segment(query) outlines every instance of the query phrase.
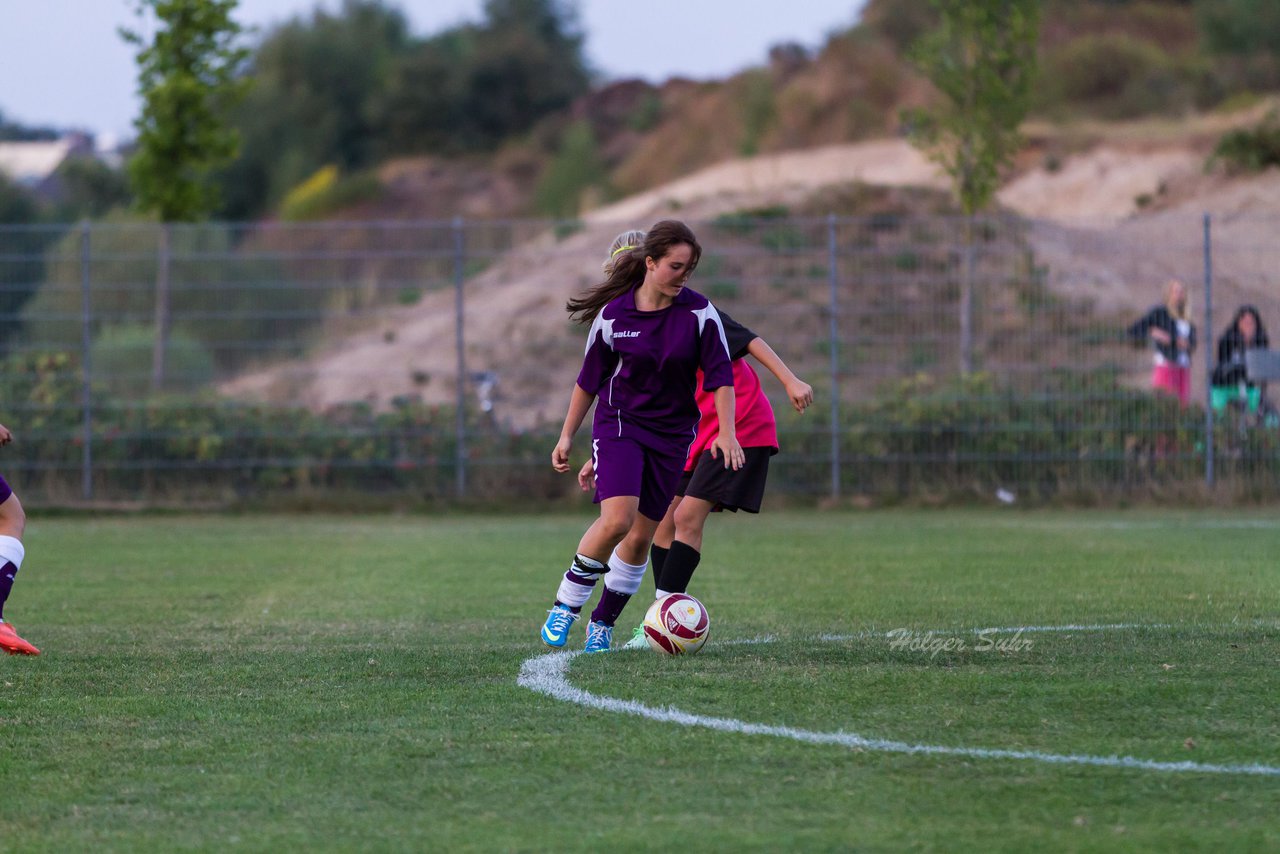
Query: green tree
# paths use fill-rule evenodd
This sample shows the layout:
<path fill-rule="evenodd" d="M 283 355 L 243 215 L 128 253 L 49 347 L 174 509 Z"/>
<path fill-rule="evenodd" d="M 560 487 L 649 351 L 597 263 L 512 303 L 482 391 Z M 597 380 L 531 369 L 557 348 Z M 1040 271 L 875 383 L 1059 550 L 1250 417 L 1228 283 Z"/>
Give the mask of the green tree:
<path fill-rule="evenodd" d="M 487 21 L 476 40 L 476 52 L 470 70 L 470 111 L 480 132 L 495 142 L 509 135 L 527 130 L 541 117 L 566 106 L 576 97 L 588 91 L 590 81 L 582 54 L 583 37 L 579 31 L 573 6 L 561 0 L 485 0 Z"/>
<path fill-rule="evenodd" d="M 455 153 L 493 149 L 513 135 L 527 132 L 542 118 L 565 107 L 590 89 L 590 76 L 582 52 L 583 41 L 573 6 L 557 0 L 486 0 L 484 22 L 451 29 L 420 43 L 393 66 L 386 92 L 378 99 L 376 110 L 388 153 Z"/>
<path fill-rule="evenodd" d="M 31 225 L 39 219 L 39 210 L 37 202 L 27 190 L 10 180 L 4 173 L 0 171 L 0 225 L 9 224 Z"/>
<path fill-rule="evenodd" d="M 367 167 L 379 153 L 375 144 L 381 129 L 373 122 L 373 106 L 386 88 L 392 63 L 410 48 L 410 39 L 404 14 L 375 0 L 345 0 L 335 14 L 319 8 L 308 17 L 295 18 L 268 32 L 253 52 L 248 65 L 255 87 L 233 112 L 233 122 L 242 137 L 241 155 L 218 175 L 224 190 L 223 217 L 239 219 L 254 217 L 276 206 L 291 189 L 328 164 L 347 174 Z"/>
<path fill-rule="evenodd" d="M 460 69 L 474 51 L 475 27 L 453 29 L 429 39 L 400 58 L 392 67 L 385 90 L 376 96 L 373 107 L 381 132 L 381 145 L 385 154 L 429 152 L 443 154 L 461 153 L 478 143 L 469 129 L 465 108 L 467 97 L 467 81 Z"/>
<path fill-rule="evenodd" d="M 1196 15 L 1207 46 L 1214 54 L 1245 56 L 1280 54 L 1280 4 L 1272 0 L 1198 0 L 1195 4 Z"/>
<path fill-rule="evenodd" d="M 141 19 L 150 10 L 155 19 L 154 35 L 149 43 L 137 32 L 121 28 L 121 37 L 138 48 L 139 90 L 144 105 L 135 125 L 138 132 L 136 152 L 127 165 L 137 206 L 157 215 L 161 222 L 155 305 L 155 342 L 152 385 L 158 390 L 164 386 L 165 356 L 169 330 L 169 223 L 195 221 L 206 218 L 216 205 L 216 186 L 210 177 L 214 169 L 235 157 L 238 137 L 225 118 L 229 107 L 245 93 L 247 81 L 238 74 L 249 52 L 238 44 L 241 28 L 232 16 L 238 0 L 137 0 L 136 12 Z"/>
<path fill-rule="evenodd" d="M 196 221 L 207 216 L 216 202 L 216 186 L 208 179 L 212 170 L 235 157 L 238 137 L 226 120 L 227 109 L 245 92 L 245 80 L 238 74 L 249 52 L 237 44 L 242 29 L 232 16 L 238 0 L 137 0 L 136 13 L 143 18 L 149 10 L 155 17 L 155 33 L 149 44 L 138 31 L 121 29 L 122 38 L 137 47 L 138 87 L 144 106 L 135 124 L 137 131 L 136 152 L 127 165 L 137 203 L 144 210 L 156 213 L 162 222 Z"/>
<path fill-rule="evenodd" d="M 960 370 L 967 375 L 972 369 L 973 329 L 974 215 L 989 204 L 998 187 L 1001 170 L 1011 162 L 1021 144 L 1020 125 L 1029 107 L 1035 74 L 1041 0 L 933 0 L 939 15 L 938 25 L 915 42 L 910 57 L 943 96 L 933 109 L 910 111 L 906 117 L 912 141 L 937 162 L 951 178 L 954 192 L 965 215 L 965 253 L 960 310 Z"/>
<path fill-rule="evenodd" d="M 1001 170 L 1009 164 L 1022 142 L 1019 127 L 1027 112 L 1036 71 L 1040 0 L 933 0 L 940 17 L 938 26 L 918 39 L 909 56 L 942 95 L 942 101 L 930 109 L 910 110 L 906 117 L 912 141 L 939 163 L 952 179 L 958 202 L 968 215 L 986 207 L 997 189 Z"/>
<path fill-rule="evenodd" d="M 98 218 L 114 208 L 128 206 L 133 200 L 127 175 L 96 158 L 90 157 L 71 157 L 58 167 L 56 176 L 60 184 L 60 199 L 54 207 L 52 218 L 56 221 L 69 222 L 87 218 Z"/>
<path fill-rule="evenodd" d="M 0 109 L 0 141 L 21 141 L 54 140 L 61 136 L 58 131 L 50 127 L 30 127 L 7 119 Z"/>
<path fill-rule="evenodd" d="M 10 180 L 0 171 L 0 354 L 7 354 L 14 339 L 20 329 L 19 314 L 39 288 L 42 275 L 42 260 L 44 248 L 53 238 L 55 231 L 31 227 L 40 220 L 39 205 L 27 190 Z"/>

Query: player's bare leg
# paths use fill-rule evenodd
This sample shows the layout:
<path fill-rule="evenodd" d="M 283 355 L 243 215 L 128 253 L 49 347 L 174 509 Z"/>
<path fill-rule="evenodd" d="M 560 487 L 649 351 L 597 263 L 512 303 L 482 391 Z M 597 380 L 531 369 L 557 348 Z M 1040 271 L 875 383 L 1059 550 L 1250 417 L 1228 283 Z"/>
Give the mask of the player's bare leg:
<path fill-rule="evenodd" d="M 0 649 L 11 654 L 40 655 L 37 648 L 19 636 L 11 623 L 3 621 L 3 608 L 12 588 L 16 574 L 22 563 L 25 553 L 21 538 L 25 529 L 25 513 L 16 494 L 11 493 L 0 505 Z"/>

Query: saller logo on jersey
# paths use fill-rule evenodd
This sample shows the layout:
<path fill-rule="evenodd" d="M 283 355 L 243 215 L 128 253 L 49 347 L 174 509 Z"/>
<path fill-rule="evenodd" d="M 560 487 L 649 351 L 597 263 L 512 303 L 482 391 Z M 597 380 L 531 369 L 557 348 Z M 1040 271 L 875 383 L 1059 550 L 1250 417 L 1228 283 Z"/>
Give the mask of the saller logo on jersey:
<path fill-rule="evenodd" d="M 618 338 L 633 338 L 641 336 L 641 331 L 637 330 L 631 331 L 617 331 L 613 333 L 613 337 Z"/>

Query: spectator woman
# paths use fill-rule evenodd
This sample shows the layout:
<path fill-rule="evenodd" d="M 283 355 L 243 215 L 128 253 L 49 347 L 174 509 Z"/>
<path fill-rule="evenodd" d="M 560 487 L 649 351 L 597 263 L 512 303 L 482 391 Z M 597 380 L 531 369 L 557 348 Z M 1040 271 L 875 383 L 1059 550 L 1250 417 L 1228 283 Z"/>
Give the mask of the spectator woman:
<path fill-rule="evenodd" d="M 1257 385 L 1248 381 L 1245 353 L 1252 349 L 1268 349 L 1269 338 L 1256 307 L 1252 305 L 1242 305 L 1237 311 L 1233 319 L 1217 341 L 1217 360 L 1213 373 L 1211 398 L 1215 408 L 1220 408 L 1232 400 L 1244 398 L 1250 410 L 1257 410 L 1262 391 Z"/>
<path fill-rule="evenodd" d="M 1153 348 L 1152 386 L 1156 391 L 1175 395 L 1183 406 L 1188 405 L 1190 394 L 1190 359 L 1196 347 L 1196 328 L 1189 318 L 1187 287 L 1180 281 L 1172 278 L 1166 285 L 1164 303 L 1154 307 L 1128 328 L 1127 335 L 1136 342 L 1149 342 Z"/>

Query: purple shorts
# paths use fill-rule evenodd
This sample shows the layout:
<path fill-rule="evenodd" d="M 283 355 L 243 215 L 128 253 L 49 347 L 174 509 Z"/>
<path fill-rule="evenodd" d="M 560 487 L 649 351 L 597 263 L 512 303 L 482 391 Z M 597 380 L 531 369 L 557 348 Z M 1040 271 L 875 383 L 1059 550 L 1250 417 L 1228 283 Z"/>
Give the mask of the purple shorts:
<path fill-rule="evenodd" d="M 0 476 L 0 504 L 7 500 L 13 493 L 12 489 L 2 476 Z"/>
<path fill-rule="evenodd" d="M 618 496 L 639 496 L 639 512 L 650 519 L 657 521 L 663 518 L 675 492 L 685 461 L 683 453 L 666 454 L 626 437 L 592 438 L 592 452 L 596 481 L 595 503 Z"/>

